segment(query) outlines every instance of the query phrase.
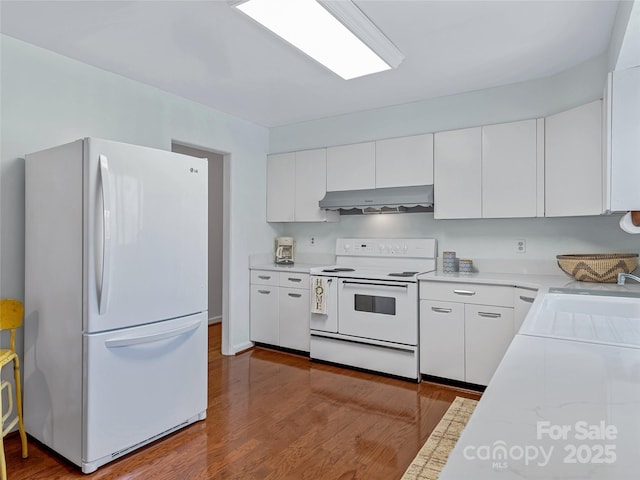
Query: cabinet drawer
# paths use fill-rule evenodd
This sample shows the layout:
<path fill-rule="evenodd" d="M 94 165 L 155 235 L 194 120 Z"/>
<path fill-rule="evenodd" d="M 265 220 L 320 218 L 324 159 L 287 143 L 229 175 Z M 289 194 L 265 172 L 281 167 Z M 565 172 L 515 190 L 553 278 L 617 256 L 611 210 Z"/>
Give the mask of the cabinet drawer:
<path fill-rule="evenodd" d="M 507 286 L 502 286 L 466 283 L 440 282 L 420 282 L 420 299 L 458 302 L 483 305 L 495 305 L 507 307 L 513 307 L 513 287 Z"/>
<path fill-rule="evenodd" d="M 278 272 L 269 271 L 265 270 L 251 270 L 251 284 L 268 285 L 279 286 L 279 276 Z"/>
<path fill-rule="evenodd" d="M 280 272 L 279 281 L 279 285 L 283 287 L 298 288 L 309 289 L 309 274 L 301 273 L 288 273 Z"/>

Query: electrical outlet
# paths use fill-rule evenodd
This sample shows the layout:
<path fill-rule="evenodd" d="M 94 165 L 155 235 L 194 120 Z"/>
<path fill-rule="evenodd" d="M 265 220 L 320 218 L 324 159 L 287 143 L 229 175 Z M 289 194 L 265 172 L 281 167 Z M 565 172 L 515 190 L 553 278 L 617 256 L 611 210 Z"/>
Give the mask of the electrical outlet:
<path fill-rule="evenodd" d="M 526 253 L 526 239 L 517 239 L 516 242 L 515 247 L 515 251 L 518 253 Z"/>
<path fill-rule="evenodd" d="M 315 237 L 311 236 L 313 237 L 310 237 L 309 244 L 311 246 L 315 246 L 316 242 Z"/>

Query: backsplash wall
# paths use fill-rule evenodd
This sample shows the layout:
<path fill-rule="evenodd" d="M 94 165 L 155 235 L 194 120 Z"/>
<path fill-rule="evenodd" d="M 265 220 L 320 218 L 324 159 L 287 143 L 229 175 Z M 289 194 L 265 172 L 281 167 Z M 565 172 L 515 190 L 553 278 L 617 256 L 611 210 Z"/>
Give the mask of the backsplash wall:
<path fill-rule="evenodd" d="M 555 266 L 555 256 L 559 254 L 572 253 L 640 252 L 640 235 L 625 234 L 618 226 L 621 215 L 555 218 L 466 219 L 462 220 L 434 220 L 432 213 L 407 213 L 403 214 L 359 215 L 342 216 L 338 223 L 283 223 L 273 224 L 280 235 L 293 236 L 296 240 L 296 251 L 302 253 L 325 253 L 334 252 L 336 238 L 363 237 L 379 238 L 388 237 L 430 237 L 438 239 L 438 252 L 449 250 L 456 251 L 458 257 L 476 259 L 498 259 L 540 262 L 554 273 L 559 273 Z M 526 240 L 526 253 L 516 253 L 516 242 L 519 238 Z M 316 244 L 311 245 L 312 236 Z"/>

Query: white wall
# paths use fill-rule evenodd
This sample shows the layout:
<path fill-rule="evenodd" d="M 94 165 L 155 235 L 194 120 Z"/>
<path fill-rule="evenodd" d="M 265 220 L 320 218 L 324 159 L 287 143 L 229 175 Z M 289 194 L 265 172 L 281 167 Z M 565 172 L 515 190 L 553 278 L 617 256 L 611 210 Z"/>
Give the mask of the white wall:
<path fill-rule="evenodd" d="M 269 153 L 276 153 L 389 138 L 533 118 L 543 117 L 602 97 L 605 84 L 608 58 L 605 54 L 557 75 L 541 79 L 455 95 L 430 99 L 412 103 L 377 109 L 273 128 L 269 132 Z"/>
<path fill-rule="evenodd" d="M 544 116 L 589 102 L 602 96 L 608 64 L 608 55 L 604 55 L 552 77 L 501 87 L 302 123 L 270 129 L 270 153 L 313 148 L 430 132 Z M 375 237 L 436 237 L 439 241 L 439 251 L 455 250 L 459 257 L 528 260 L 539 260 L 553 266 L 556 254 L 586 252 L 640 252 L 640 237 L 624 233 L 618 227 L 619 216 L 533 219 L 434 220 L 432 213 L 367 216 L 343 216 L 337 224 L 274 224 L 281 235 L 290 235 L 297 238 L 297 252 L 329 252 L 335 249 L 335 238 L 352 236 Z M 515 239 L 527 239 L 526 254 L 515 253 Z M 316 246 L 310 246 L 309 238 L 316 237 Z"/>
<path fill-rule="evenodd" d="M 169 150 L 173 141 L 225 153 L 228 197 L 225 220 L 228 224 L 225 241 L 229 300 L 225 306 L 223 349 L 227 354 L 248 347 L 249 329 L 249 284 L 248 259 L 251 252 L 260 251 L 272 243 L 275 233 L 265 221 L 265 208 L 255 208 L 254 198 L 264 198 L 266 186 L 266 155 L 269 132 L 264 128 L 184 99 L 30 45 L 3 35 L 1 39 L 1 134 L 0 275 L 1 297 L 24 299 L 24 154 L 88 136 L 92 136 Z"/>
<path fill-rule="evenodd" d="M 335 239 L 341 237 L 429 237 L 438 239 L 438 251 L 456 251 L 458 258 L 472 258 L 476 264 L 499 266 L 501 271 L 506 271 L 505 266 L 497 262 L 479 262 L 479 260 L 517 260 L 520 268 L 524 264 L 534 273 L 562 273 L 556 267 L 555 256 L 559 254 L 577 253 L 640 252 L 640 235 L 625 234 L 618 226 L 620 215 L 593 217 L 508 219 L 433 220 L 433 214 L 425 213 L 405 213 L 407 214 L 342 216 L 340 222 L 331 224 L 277 224 L 282 235 L 290 235 L 297 239 L 296 249 L 297 254 L 335 251 Z M 526 253 L 516 253 L 515 244 L 518 239 L 526 239 Z M 316 245 L 310 246 L 310 237 L 315 237 Z M 522 271 L 514 267 L 514 271 Z"/>

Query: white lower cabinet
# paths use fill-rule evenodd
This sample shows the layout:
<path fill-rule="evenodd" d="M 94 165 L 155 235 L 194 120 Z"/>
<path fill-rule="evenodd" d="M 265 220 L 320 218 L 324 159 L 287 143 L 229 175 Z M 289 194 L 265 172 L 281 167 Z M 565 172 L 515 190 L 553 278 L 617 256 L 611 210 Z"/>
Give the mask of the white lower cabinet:
<path fill-rule="evenodd" d="M 465 381 L 474 384 L 487 385 L 492 377 L 514 336 L 513 325 L 513 308 L 479 305 L 468 304 L 464 306 L 465 312 L 464 330 L 465 360 Z"/>
<path fill-rule="evenodd" d="M 279 324 L 278 297 L 279 287 L 261 285 L 251 285 L 250 298 L 250 315 L 251 341 L 276 345 L 279 345 Z"/>
<path fill-rule="evenodd" d="M 534 301 L 538 290 L 521 287 L 514 287 L 514 333 L 518 333 Z"/>
<path fill-rule="evenodd" d="M 251 341 L 302 351 L 309 352 L 309 323 L 310 319 L 309 296 L 309 275 L 304 273 L 287 273 L 264 270 L 252 270 L 251 275 L 250 304 L 250 337 Z"/>
<path fill-rule="evenodd" d="M 481 385 L 487 385 L 514 336 L 513 287 L 443 282 L 420 282 L 420 372 L 424 374 Z"/>
<path fill-rule="evenodd" d="M 458 303 L 421 300 L 420 305 L 420 371 L 425 374 L 457 380 L 465 381 L 465 352 L 464 338 L 465 319 L 464 304 Z"/>
<path fill-rule="evenodd" d="M 279 287 L 279 346 L 307 352 L 309 351 L 310 335 L 309 325 L 310 311 L 309 290 L 300 288 L 291 288 Z"/>

